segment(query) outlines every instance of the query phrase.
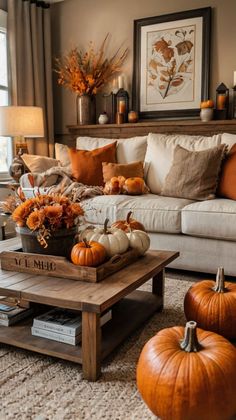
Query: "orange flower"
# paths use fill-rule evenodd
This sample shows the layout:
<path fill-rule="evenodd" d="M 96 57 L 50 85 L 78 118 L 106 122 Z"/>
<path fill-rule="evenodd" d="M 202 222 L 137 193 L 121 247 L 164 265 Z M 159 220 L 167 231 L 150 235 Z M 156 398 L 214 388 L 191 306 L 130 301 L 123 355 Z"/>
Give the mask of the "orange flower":
<path fill-rule="evenodd" d="M 80 204 L 76 203 L 71 203 L 67 208 L 66 206 L 65 212 L 67 216 L 71 216 L 75 218 L 75 217 L 84 215 L 84 211 L 81 207 Z"/>
<path fill-rule="evenodd" d="M 74 218 L 70 216 L 66 217 L 65 216 L 64 221 L 65 225 L 67 229 L 73 227 L 74 225 Z"/>
<path fill-rule="evenodd" d="M 35 230 L 39 229 L 43 225 L 45 218 L 45 214 L 43 209 L 39 210 L 35 209 L 28 217 L 26 221 L 26 224 L 29 228 L 30 229 L 34 231 Z"/>
<path fill-rule="evenodd" d="M 33 206 L 33 204 L 30 200 L 26 200 L 26 201 L 19 205 L 14 211 L 12 215 L 13 220 L 17 223 L 17 225 L 21 227 L 25 225 L 25 221 L 29 214 Z"/>
<path fill-rule="evenodd" d="M 63 209 L 61 205 L 56 204 L 55 206 L 51 205 L 47 206 L 44 208 L 45 216 L 49 221 L 50 224 L 58 224 L 63 213 Z"/>

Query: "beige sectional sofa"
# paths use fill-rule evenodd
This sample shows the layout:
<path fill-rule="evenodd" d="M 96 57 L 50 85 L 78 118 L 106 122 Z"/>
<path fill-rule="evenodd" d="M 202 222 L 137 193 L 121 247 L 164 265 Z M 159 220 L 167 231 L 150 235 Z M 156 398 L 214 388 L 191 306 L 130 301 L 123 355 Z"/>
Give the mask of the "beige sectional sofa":
<path fill-rule="evenodd" d="M 179 144 L 189 150 L 203 150 L 224 143 L 230 148 L 236 141 L 236 136 L 229 134 L 216 135 L 211 137 L 178 135 L 149 134 L 148 136 L 118 140 L 118 162 L 123 163 L 141 159 L 145 162 L 146 182 L 152 192 L 141 196 L 113 195 L 109 196 L 98 196 L 89 201 L 87 209 L 88 222 L 102 224 L 107 216 L 111 222 L 126 217 L 128 211 L 132 210 L 134 217 L 144 224 L 151 237 L 151 248 L 156 249 L 180 250 L 180 257 L 171 264 L 172 267 L 203 272 L 215 273 L 219 265 L 224 266 L 226 274 L 236 276 L 236 201 L 222 198 L 204 201 L 195 201 L 181 198 L 165 197 L 159 195 L 162 185 L 171 165 L 175 146 Z M 108 139 L 97 139 L 86 137 L 78 137 L 77 142 L 77 148 L 91 150 L 113 141 Z"/>
<path fill-rule="evenodd" d="M 229 134 L 215 135 L 211 137 L 179 135 L 148 134 L 148 136 L 138 137 L 130 139 L 118 139 L 117 144 L 117 157 L 118 163 L 127 163 L 139 160 L 144 162 L 146 183 L 150 189 L 150 193 L 141 196 L 111 195 L 98 196 L 84 202 L 88 222 L 101 225 L 107 216 L 111 223 L 118 219 L 126 218 L 128 211 L 132 210 L 134 217 L 144 224 L 151 237 L 151 248 L 158 249 L 176 250 L 180 251 L 180 257 L 171 264 L 172 267 L 203 272 L 215 273 L 218 266 L 224 266 L 226 274 L 236 276 L 236 201 L 220 198 L 204 201 L 196 201 L 180 198 L 160 196 L 160 192 L 167 174 L 171 166 L 175 146 L 179 145 L 190 150 L 203 150 L 224 143 L 231 147 L 236 141 L 236 136 Z M 100 139 L 88 137 L 78 137 L 76 145 L 78 149 L 91 150 L 114 141 L 114 139 Z M 66 164 L 67 150 L 65 145 L 56 145 L 56 158 L 62 161 Z"/>

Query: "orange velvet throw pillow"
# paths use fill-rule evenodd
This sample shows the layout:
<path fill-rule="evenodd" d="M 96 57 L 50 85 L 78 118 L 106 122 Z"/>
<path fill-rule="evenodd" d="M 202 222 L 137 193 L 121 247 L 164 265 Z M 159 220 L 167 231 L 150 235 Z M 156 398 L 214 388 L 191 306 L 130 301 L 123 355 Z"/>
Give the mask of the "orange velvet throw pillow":
<path fill-rule="evenodd" d="M 115 177 L 122 176 L 126 178 L 137 177 L 143 178 L 144 176 L 143 162 L 139 161 L 135 162 L 134 162 L 127 164 L 117 164 L 105 162 L 104 161 L 102 165 L 103 169 L 103 179 L 105 183 L 109 181 L 113 177 Z"/>
<path fill-rule="evenodd" d="M 236 144 L 234 144 L 227 155 L 222 167 L 222 170 L 218 187 L 217 195 L 231 199 L 236 200 Z"/>
<path fill-rule="evenodd" d="M 116 163 L 116 142 L 105 146 L 91 151 L 83 150 L 70 149 L 69 151 L 72 167 L 72 175 L 75 180 L 86 185 L 93 186 L 103 186 L 103 181 L 102 162 L 109 162 Z"/>

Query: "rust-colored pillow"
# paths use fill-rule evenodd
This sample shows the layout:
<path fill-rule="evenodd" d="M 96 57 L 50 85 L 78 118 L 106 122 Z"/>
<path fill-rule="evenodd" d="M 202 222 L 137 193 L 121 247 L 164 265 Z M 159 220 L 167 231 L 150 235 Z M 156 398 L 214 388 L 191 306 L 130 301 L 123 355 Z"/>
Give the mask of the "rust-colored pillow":
<path fill-rule="evenodd" d="M 144 174 L 143 163 L 138 161 L 127 164 L 122 164 L 108 163 L 107 161 L 102 163 L 103 173 L 103 177 L 104 183 L 108 182 L 113 177 L 124 176 L 122 177 L 128 178 L 137 177 L 144 178 Z"/>
<path fill-rule="evenodd" d="M 69 151 L 72 167 L 72 175 L 75 180 L 82 183 L 86 185 L 101 186 L 103 185 L 103 181 L 102 162 L 116 162 L 116 142 L 105 146 L 91 151 L 71 149 Z"/>
<path fill-rule="evenodd" d="M 222 169 L 220 177 L 220 181 L 218 186 L 217 195 L 231 199 L 236 200 L 236 144 L 234 144 L 227 155 L 222 167 Z"/>

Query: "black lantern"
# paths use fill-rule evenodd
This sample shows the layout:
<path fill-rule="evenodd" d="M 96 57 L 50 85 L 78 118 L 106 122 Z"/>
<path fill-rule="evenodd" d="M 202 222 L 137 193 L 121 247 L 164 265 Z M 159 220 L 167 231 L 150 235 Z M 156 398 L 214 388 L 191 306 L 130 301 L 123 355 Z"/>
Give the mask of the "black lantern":
<path fill-rule="evenodd" d="M 222 83 L 217 87 L 216 92 L 216 118 L 220 120 L 223 120 L 228 118 L 229 98 L 229 90 L 224 83 Z"/>
<path fill-rule="evenodd" d="M 116 109 L 117 115 L 119 114 L 123 114 L 123 122 L 128 122 L 129 103 L 129 96 L 127 91 L 122 88 L 120 89 L 119 89 L 116 95 Z"/>

